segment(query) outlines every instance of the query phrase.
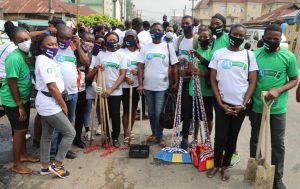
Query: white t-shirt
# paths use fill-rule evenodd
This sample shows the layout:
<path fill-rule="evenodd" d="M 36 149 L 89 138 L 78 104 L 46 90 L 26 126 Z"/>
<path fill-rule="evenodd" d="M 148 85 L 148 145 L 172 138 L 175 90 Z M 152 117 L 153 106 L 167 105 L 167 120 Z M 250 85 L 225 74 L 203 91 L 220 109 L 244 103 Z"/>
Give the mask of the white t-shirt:
<path fill-rule="evenodd" d="M 5 66 L 5 60 L 9 54 L 13 51 L 18 48 L 13 42 L 10 41 L 5 43 L 0 46 L 0 78 L 4 78 L 6 77 Z"/>
<path fill-rule="evenodd" d="M 193 27 L 193 32 L 194 34 L 198 34 L 199 29 L 200 25 L 201 24 L 198 25 Z"/>
<path fill-rule="evenodd" d="M 75 55 L 73 49 L 72 51 L 71 47 L 66 48 L 68 49 L 63 50 L 59 48 L 57 55 L 55 57 L 55 61 L 60 65 L 63 76 L 65 87 L 69 95 L 78 93 L 77 81 L 78 77 L 77 64 L 77 59 Z"/>
<path fill-rule="evenodd" d="M 127 70 L 127 63 L 125 58 L 121 55 L 123 55 L 121 51 L 118 50 L 114 52 L 104 51 L 100 51 L 96 58 L 95 62 L 95 66 L 101 64 L 105 65 L 104 74 L 105 74 L 106 88 L 111 88 L 120 76 L 120 70 L 123 69 Z M 123 94 L 122 87 L 122 83 L 119 87 L 112 92 L 111 96 L 119 96 Z"/>
<path fill-rule="evenodd" d="M 142 32 L 138 33 L 138 37 L 141 47 L 142 47 L 150 43 L 152 43 L 152 39 L 149 31 L 140 31 Z"/>
<path fill-rule="evenodd" d="M 189 39 L 188 39 L 184 37 L 183 38 L 180 43 L 179 46 L 178 52 L 179 56 L 179 59 L 182 58 L 188 59 L 190 50 L 193 50 L 193 37 Z"/>
<path fill-rule="evenodd" d="M 162 91 L 166 90 L 169 86 L 168 72 L 169 64 L 169 52 L 166 43 L 162 43 L 158 44 L 151 43 L 143 47 L 142 47 L 138 61 L 140 63 L 141 63 L 145 64 L 144 71 L 144 82 L 143 80 L 144 89 L 154 91 Z M 170 61 L 171 65 L 178 63 L 178 60 L 174 49 L 173 46 L 169 46 L 170 54 Z"/>
<path fill-rule="evenodd" d="M 248 64 L 247 51 L 245 50 L 234 52 L 227 49 L 227 47 L 216 51 L 213 55 L 212 59 L 209 65 L 209 67 L 216 70 L 217 74 L 216 78 L 218 83 L 218 88 L 223 101 L 232 105 L 241 105 L 249 85 L 248 80 Z M 255 56 L 252 51 L 248 51 L 249 53 L 249 57 L 250 63 L 249 72 L 259 70 L 257 65 Z"/>
<path fill-rule="evenodd" d="M 123 54 L 124 58 L 126 59 L 127 67 L 126 76 L 127 78 L 131 78 L 131 70 L 138 70 L 138 60 L 140 52 L 141 51 L 137 50 L 133 52 L 125 48 L 120 50 Z M 132 77 L 134 82 L 133 87 L 137 87 L 138 85 L 138 77 L 137 75 Z M 123 84 L 123 88 L 130 88 L 130 87 L 124 80 Z"/>
<path fill-rule="evenodd" d="M 93 87 L 90 85 L 91 86 L 87 86 L 86 89 L 86 99 L 95 99 L 96 93 Z M 92 56 L 91 65 L 90 63 L 89 69 L 93 69 L 95 66 L 95 64 L 96 56 Z"/>
<path fill-rule="evenodd" d="M 47 84 L 55 82 L 60 92 L 64 92 L 64 85 L 62 73 L 59 65 L 53 60 L 49 58 L 44 55 L 40 55 L 36 57 L 35 69 L 36 83 L 35 87 L 38 91 L 35 102 L 35 106 L 37 110 L 38 113 L 42 116 L 48 116 L 56 114 L 62 111 L 61 107 L 53 97 L 47 97 L 40 91 L 49 92 L 47 85 Z"/>
<path fill-rule="evenodd" d="M 123 40 L 125 35 L 125 33 L 118 28 L 115 30 L 113 31 L 118 34 L 119 38 L 119 44 L 122 45 L 123 44 Z"/>

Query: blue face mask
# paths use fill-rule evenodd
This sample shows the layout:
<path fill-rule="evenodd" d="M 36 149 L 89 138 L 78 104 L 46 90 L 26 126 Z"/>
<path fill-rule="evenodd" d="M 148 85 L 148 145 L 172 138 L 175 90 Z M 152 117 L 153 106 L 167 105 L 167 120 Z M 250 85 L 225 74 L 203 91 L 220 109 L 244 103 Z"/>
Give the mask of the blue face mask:
<path fill-rule="evenodd" d="M 96 44 L 94 44 L 94 46 L 91 52 L 91 53 L 93 56 L 97 56 L 100 51 L 101 47 L 100 45 Z"/>
<path fill-rule="evenodd" d="M 125 43 L 128 47 L 132 47 L 136 46 L 136 40 L 126 40 Z"/>
<path fill-rule="evenodd" d="M 162 32 L 151 32 L 151 35 L 152 39 L 157 40 L 159 40 L 163 37 L 164 33 Z"/>
<path fill-rule="evenodd" d="M 53 58 L 55 57 L 58 51 L 58 48 L 52 48 L 44 47 L 42 48 L 43 54 L 52 59 Z"/>
<path fill-rule="evenodd" d="M 192 32 L 193 30 L 193 25 L 185 25 L 187 26 L 182 26 L 182 27 L 184 34 L 188 34 Z"/>
<path fill-rule="evenodd" d="M 113 50 L 117 49 L 118 46 L 118 42 L 106 42 L 106 47 L 109 49 L 113 49 Z"/>

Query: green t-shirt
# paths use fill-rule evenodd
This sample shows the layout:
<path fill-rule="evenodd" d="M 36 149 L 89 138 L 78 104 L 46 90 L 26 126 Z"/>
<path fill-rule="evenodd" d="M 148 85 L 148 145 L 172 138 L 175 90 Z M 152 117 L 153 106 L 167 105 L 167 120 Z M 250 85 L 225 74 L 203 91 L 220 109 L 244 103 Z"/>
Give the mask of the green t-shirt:
<path fill-rule="evenodd" d="M 271 88 L 276 88 L 280 87 L 284 85 L 288 82 L 288 77 L 296 77 L 298 74 L 298 68 L 296 58 L 291 52 L 285 49 L 281 48 L 277 52 L 271 53 L 267 53 L 264 48 L 260 48 L 254 51 L 256 58 L 259 70 L 257 84 L 256 88 L 253 95 L 253 111 L 258 113 L 262 113 L 263 108 L 263 104 L 261 100 L 261 91 L 267 91 Z M 288 91 L 282 93 L 276 98 L 274 103 L 271 109 L 271 114 L 281 114 L 286 113 L 286 109 L 288 97 Z"/>
<path fill-rule="evenodd" d="M 8 83 L 8 79 L 11 78 L 17 78 L 17 84 L 20 97 L 24 105 L 30 98 L 30 93 L 32 82 L 31 83 L 30 71 L 29 67 L 24 60 L 22 52 L 18 49 L 16 49 L 10 54 L 8 56 L 5 61 L 5 65 L 6 77 L 4 81 L 0 90 L 0 95 L 2 99 L 2 104 L 9 107 L 15 107 L 17 106 L 11 94 L 10 87 L 9 89 Z"/>
<path fill-rule="evenodd" d="M 223 35 L 219 38 L 215 39 L 214 44 L 213 42 L 211 49 L 212 47 L 210 54 L 210 60 L 212 57 L 214 52 L 222 48 L 229 46 L 229 34 L 227 33 L 223 33 Z"/>
<path fill-rule="evenodd" d="M 210 87 L 208 86 L 207 85 L 205 81 L 205 77 L 200 77 L 200 82 L 201 86 L 202 96 L 212 96 L 212 91 Z M 200 54 L 208 61 L 210 61 L 210 53 L 211 49 L 203 50 L 202 48 L 198 48 L 197 50 L 199 54 Z M 198 60 L 198 67 L 201 72 L 206 73 L 208 70 L 206 66 L 203 66 Z M 190 80 L 189 87 L 189 92 L 190 96 L 193 96 L 193 82 L 194 81 Z"/>

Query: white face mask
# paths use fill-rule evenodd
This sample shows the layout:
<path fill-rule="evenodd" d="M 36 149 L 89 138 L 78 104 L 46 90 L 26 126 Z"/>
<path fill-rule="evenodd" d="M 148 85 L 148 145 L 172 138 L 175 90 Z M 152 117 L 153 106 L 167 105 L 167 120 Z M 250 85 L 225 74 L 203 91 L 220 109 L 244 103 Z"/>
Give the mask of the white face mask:
<path fill-rule="evenodd" d="M 27 53 L 28 52 L 29 52 L 31 44 L 31 39 L 28 40 L 23 42 L 22 42 L 18 44 L 18 48 L 22 51 Z"/>

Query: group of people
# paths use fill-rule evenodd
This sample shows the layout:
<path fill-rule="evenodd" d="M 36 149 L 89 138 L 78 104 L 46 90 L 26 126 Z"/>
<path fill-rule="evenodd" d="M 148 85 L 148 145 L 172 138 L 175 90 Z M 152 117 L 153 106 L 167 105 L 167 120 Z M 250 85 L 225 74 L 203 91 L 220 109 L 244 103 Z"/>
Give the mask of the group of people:
<path fill-rule="evenodd" d="M 121 123 L 120 107 L 122 102 L 123 110 L 122 121 L 125 145 L 130 139 L 128 129 L 133 127 L 134 122 L 129 126 L 130 87 L 132 87 L 132 120 L 135 120 L 139 98 L 145 96 L 152 134 L 146 140 L 150 143 L 158 143 L 161 148 L 166 146 L 159 119 L 168 89 L 178 90 L 179 78 L 183 78 L 182 89 L 182 98 L 181 121 L 183 122 L 181 148 L 188 149 L 190 128 L 194 106 L 192 101 L 195 89 L 191 79 L 193 75 L 199 76 L 209 130 L 210 134 L 213 129 L 213 109 L 215 113 L 214 168 L 207 172 L 207 177 L 212 178 L 220 171 L 223 182 L 230 178 L 229 167 L 234 165 L 240 160 L 237 150 L 237 139 L 247 111 L 251 122 L 250 157 L 255 157 L 263 105 L 260 97 L 262 91 L 268 91 L 267 98 L 275 100 L 270 116 L 272 152 L 272 164 L 276 166 L 274 188 L 286 188 L 282 182 L 285 150 L 284 139 L 288 91 L 298 84 L 298 68 L 295 56 L 289 51 L 279 47 L 282 33 L 280 26 L 273 24 L 266 26 L 263 40 L 264 46 L 252 52 L 243 47 L 247 29 L 242 24 L 233 24 L 227 34 L 225 17 L 220 14 L 212 16 L 210 27 L 199 25 L 199 20 L 189 16 L 184 16 L 181 21 L 182 35 L 178 36 L 164 18 L 164 24 L 156 23 L 151 25 L 138 18 L 125 22 L 125 28 L 116 28 L 112 30 L 103 26 L 95 26 L 91 32 L 82 25 L 75 32 L 61 20 L 49 21 L 49 30 L 29 33 L 22 28 L 13 26 L 12 22 L 6 22 L 5 31 L 11 40 L 0 47 L 3 84 L 1 90 L 2 103 L 11 125 L 13 133 L 13 150 L 14 160 L 13 171 L 24 174 L 33 172 L 22 165 L 23 161 L 36 162 L 40 160 L 26 153 L 25 135 L 28 129 L 30 110 L 29 100 L 32 82 L 37 93 L 35 103 L 37 113 L 35 126 L 41 128 L 40 150 L 41 174 L 46 175 L 52 172 L 62 178 L 69 175 L 62 164 L 65 157 L 75 158 L 77 156 L 70 149 L 71 144 L 85 149 L 85 144 L 82 140 L 82 131 L 84 125 L 87 135 L 91 135 L 89 130 L 92 105 L 97 93 L 108 100 L 108 107 L 112 125 L 112 142 L 115 147 L 120 147 L 119 139 Z M 104 74 L 106 90 L 100 88 L 97 78 L 100 69 Z M 194 64 L 191 53 L 197 58 L 197 65 Z M 98 106 L 97 111 L 99 124 L 101 120 Z M 193 136 L 197 140 L 197 133 Z"/>

